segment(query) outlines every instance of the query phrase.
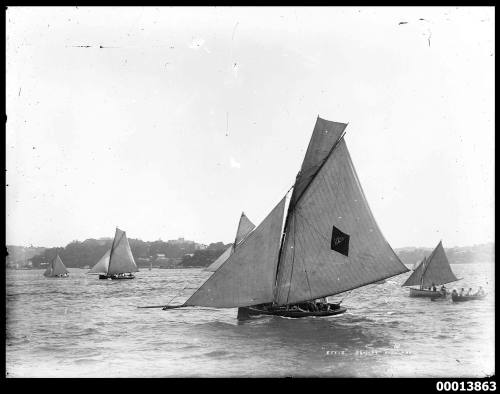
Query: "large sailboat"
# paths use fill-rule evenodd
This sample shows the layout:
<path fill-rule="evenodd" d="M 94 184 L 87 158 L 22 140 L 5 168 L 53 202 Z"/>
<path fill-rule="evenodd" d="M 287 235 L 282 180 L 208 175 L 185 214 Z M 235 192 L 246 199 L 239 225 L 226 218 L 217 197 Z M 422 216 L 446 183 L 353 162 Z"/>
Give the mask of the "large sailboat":
<path fill-rule="evenodd" d="M 58 254 L 50 263 L 45 272 L 44 271 L 44 276 L 49 277 L 68 277 L 69 273 L 59 256 Z"/>
<path fill-rule="evenodd" d="M 343 313 L 347 310 L 339 304 L 326 302 L 326 297 L 335 295 L 389 278 L 408 271 L 384 238 L 371 212 L 357 176 L 344 139 L 346 124 L 324 120 L 318 117 L 300 172 L 297 176 L 290 199 L 285 195 L 260 224 L 241 243 L 227 259 L 183 305 L 163 307 L 167 309 L 191 306 L 223 308 L 238 308 L 238 318 L 245 318 L 252 315 L 274 315 L 290 317 L 327 316 Z"/>
<path fill-rule="evenodd" d="M 408 278 L 402 285 L 403 287 L 412 286 L 419 286 L 419 288 L 414 288 L 410 287 L 410 297 L 426 297 L 435 298 L 446 297 L 446 292 L 443 292 L 431 289 L 431 286 L 436 286 L 452 282 L 459 280 L 452 271 L 444 249 L 442 245 L 442 241 L 440 241 L 429 257 L 423 259 Z"/>
<path fill-rule="evenodd" d="M 136 264 L 133 256 L 130 247 L 125 231 L 116 228 L 115 236 L 111 247 L 101 258 L 87 274 L 99 274 L 99 279 L 132 279 L 136 277 L 131 273 L 139 271 Z"/>
<path fill-rule="evenodd" d="M 242 211 L 239 222 L 235 239 L 234 243 L 230 246 L 210 265 L 205 269 L 206 271 L 215 272 L 234 252 L 236 248 L 256 226 L 250 221 L 246 215 Z"/>

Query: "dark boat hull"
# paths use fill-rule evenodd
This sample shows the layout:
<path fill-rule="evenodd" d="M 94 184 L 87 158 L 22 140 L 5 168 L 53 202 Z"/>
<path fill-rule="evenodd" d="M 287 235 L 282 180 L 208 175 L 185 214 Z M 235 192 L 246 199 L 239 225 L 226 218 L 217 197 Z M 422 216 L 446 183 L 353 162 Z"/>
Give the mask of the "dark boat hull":
<path fill-rule="evenodd" d="M 66 274 L 61 274 L 63 275 L 55 275 L 53 276 L 43 275 L 49 278 L 66 278 L 70 275 Z"/>
<path fill-rule="evenodd" d="M 454 294 L 452 294 L 451 298 L 453 302 L 462 302 L 474 300 L 478 300 L 482 299 L 486 296 L 485 294 L 481 295 L 476 295 L 462 296 Z"/>
<path fill-rule="evenodd" d="M 443 298 L 447 296 L 441 292 L 437 291 L 426 290 L 410 288 L 410 297 L 416 297 L 437 298 Z"/>
<path fill-rule="evenodd" d="M 106 275 L 99 275 L 99 279 L 105 279 L 118 280 L 133 279 L 136 277 L 132 275 L 125 277 L 126 276 L 122 276 Z"/>
<path fill-rule="evenodd" d="M 326 311 L 325 310 L 319 311 L 311 311 L 289 310 L 279 307 L 275 308 L 265 307 L 249 306 L 251 307 L 238 307 L 238 318 L 240 320 L 249 318 L 253 316 L 269 315 L 292 318 L 315 317 L 324 317 L 336 315 L 344 313 L 347 309 L 343 307 L 337 306 Z"/>

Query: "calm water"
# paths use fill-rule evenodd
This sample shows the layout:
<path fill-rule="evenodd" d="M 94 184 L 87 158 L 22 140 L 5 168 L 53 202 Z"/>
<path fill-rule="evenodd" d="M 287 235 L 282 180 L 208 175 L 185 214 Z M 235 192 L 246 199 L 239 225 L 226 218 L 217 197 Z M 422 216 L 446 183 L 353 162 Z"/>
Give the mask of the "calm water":
<path fill-rule="evenodd" d="M 41 270 L 23 271 L 7 270 L 7 345 L 6 350 L 7 372 L 9 377 L 159 377 L 182 376 L 326 376 L 339 377 L 393 377 L 484 376 L 494 374 L 494 264 L 466 264 L 451 266 L 457 276 L 466 278 L 454 284 L 456 288 L 483 285 L 488 293 L 487 299 L 456 304 L 446 300 L 432 302 L 427 299 L 408 298 L 408 289 L 399 287 L 409 273 L 390 279 L 384 284 L 368 286 L 351 292 L 343 301 L 349 312 L 336 317 L 294 319 L 263 317 L 241 323 L 236 320 L 236 309 L 191 308 L 164 311 L 157 309 L 136 309 L 140 305 L 164 304 L 188 285 L 173 304 L 180 303 L 211 274 L 197 269 L 172 270 L 144 269 L 137 273 L 137 279 L 129 281 L 105 281 L 86 274 L 86 270 L 70 269 L 70 277 L 66 279 L 44 278 Z M 337 301 L 342 295 L 330 298 Z"/>

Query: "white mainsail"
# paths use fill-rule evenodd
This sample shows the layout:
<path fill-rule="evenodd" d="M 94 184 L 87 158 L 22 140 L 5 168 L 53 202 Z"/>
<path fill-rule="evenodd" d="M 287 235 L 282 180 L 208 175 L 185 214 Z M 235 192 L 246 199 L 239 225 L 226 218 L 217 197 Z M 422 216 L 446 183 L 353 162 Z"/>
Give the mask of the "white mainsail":
<path fill-rule="evenodd" d="M 441 241 L 440 241 L 429 257 L 424 261 L 415 269 L 402 286 L 431 286 L 432 284 L 439 285 L 456 281 L 458 280 L 452 271 Z"/>
<path fill-rule="evenodd" d="M 284 197 L 271 212 L 255 230 L 248 235 L 234 252 L 204 284 L 185 302 L 183 306 L 203 306 L 225 308 L 253 305 L 272 301 L 276 267 L 278 258 L 285 203 Z"/>
<path fill-rule="evenodd" d="M 107 274 L 110 275 L 122 273 L 126 273 L 135 272 L 139 271 L 136 264 L 130 248 L 130 247 L 125 231 L 123 231 L 118 228 L 116 228 L 115 236 L 110 253 L 109 261 L 108 270 Z"/>
<path fill-rule="evenodd" d="M 212 264 L 208 266 L 205 270 L 213 272 L 217 270 L 229 257 L 233 253 L 235 249 L 248 235 L 256 226 L 250 221 L 246 215 L 242 212 L 238 225 L 236 237 L 234 243 L 223 252 Z"/>
<path fill-rule="evenodd" d="M 54 276 L 67 274 L 69 273 L 59 256 L 58 254 L 51 262 L 48 267 L 44 273 L 44 276 L 49 277 L 54 277 Z"/>

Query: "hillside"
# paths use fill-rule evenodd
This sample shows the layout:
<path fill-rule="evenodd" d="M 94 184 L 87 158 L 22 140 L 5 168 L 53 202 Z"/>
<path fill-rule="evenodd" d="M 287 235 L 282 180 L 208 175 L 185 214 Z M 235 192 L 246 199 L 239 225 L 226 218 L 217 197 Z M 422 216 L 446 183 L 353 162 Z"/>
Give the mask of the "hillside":
<path fill-rule="evenodd" d="M 444 248 L 450 264 L 462 264 L 471 263 L 494 262 L 495 256 L 494 243 L 486 243 L 477 245 L 460 247 Z M 433 248 L 406 247 L 404 248 L 396 248 L 395 251 L 398 256 L 404 264 L 411 265 L 422 260 L 426 256 L 427 256 L 432 252 Z"/>
<path fill-rule="evenodd" d="M 139 267 L 148 267 L 152 264 L 156 266 L 193 268 L 198 267 L 207 267 L 221 255 L 228 246 L 221 242 L 213 243 L 207 246 L 183 239 L 164 241 L 144 241 L 137 239 L 129 239 L 132 253 L 136 262 Z M 111 246 L 112 238 L 101 238 L 99 239 L 88 239 L 82 242 L 74 241 L 63 247 L 56 248 L 34 247 L 7 245 L 6 266 L 12 268 L 42 268 L 58 254 L 67 267 L 81 268 L 93 266 Z M 446 253 L 451 264 L 457 264 L 487 262 L 494 262 L 495 257 L 494 242 L 472 246 L 445 248 Z M 432 252 L 432 248 L 413 247 L 395 248 L 396 253 L 403 263 L 411 266 L 415 263 L 420 261 Z"/>
<path fill-rule="evenodd" d="M 31 247 L 12 245 L 8 245 L 10 246 L 6 246 L 6 266 L 12 268 L 29 268 L 31 265 L 30 259 L 39 254 L 43 253 L 46 248 L 42 247 L 37 247 L 29 246 Z"/>
<path fill-rule="evenodd" d="M 15 268 L 43 268 L 58 254 L 67 267 L 79 268 L 90 267 L 94 265 L 111 247 L 113 239 L 109 238 L 102 238 L 98 239 L 87 239 L 83 241 L 74 241 L 68 244 L 64 247 L 50 248 L 31 248 L 7 245 L 7 256 L 6 263 L 8 267 Z M 160 260 L 177 260 L 181 261 L 186 255 L 192 255 L 205 249 L 216 250 L 218 255 L 218 248 L 220 248 L 222 253 L 224 247 L 222 243 L 209 245 L 209 247 L 192 241 L 182 239 L 165 241 L 160 240 L 147 242 L 142 240 L 129 238 L 129 242 L 133 256 L 139 267 L 149 267 L 151 263 L 154 263 Z"/>

